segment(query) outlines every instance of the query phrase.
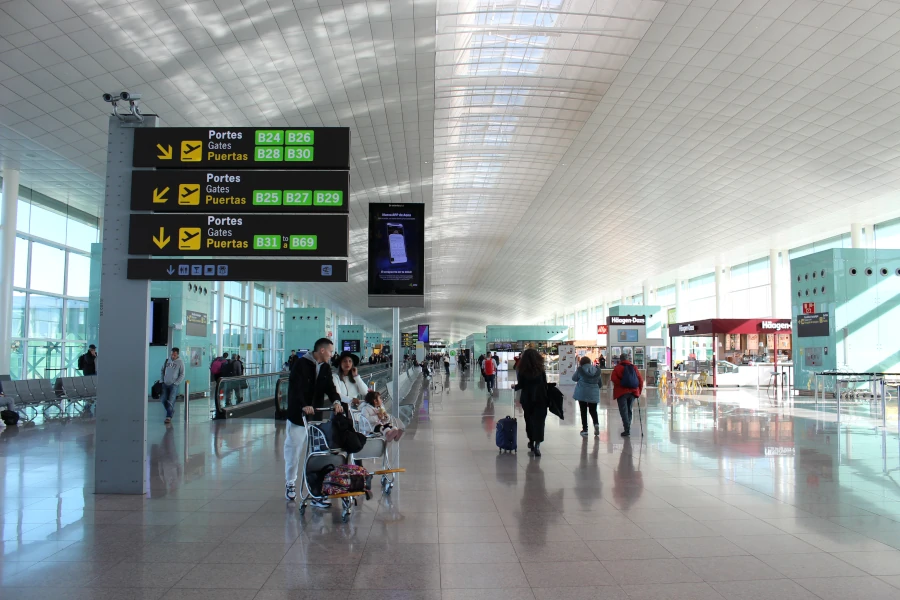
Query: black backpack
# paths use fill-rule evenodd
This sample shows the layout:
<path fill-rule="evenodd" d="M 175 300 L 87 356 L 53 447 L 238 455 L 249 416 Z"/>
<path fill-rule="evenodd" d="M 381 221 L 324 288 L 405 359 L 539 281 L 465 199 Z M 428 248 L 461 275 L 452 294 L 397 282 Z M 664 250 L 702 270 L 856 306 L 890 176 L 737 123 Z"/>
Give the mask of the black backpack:
<path fill-rule="evenodd" d="M 17 412 L 9 410 L 2 410 L 0 413 L 0 418 L 6 426 L 13 426 L 17 424 L 19 420 L 19 416 Z"/>
<path fill-rule="evenodd" d="M 234 368 L 232 360 L 226 360 L 222 365 L 219 372 L 219 377 L 234 377 Z"/>
<path fill-rule="evenodd" d="M 85 354 L 83 354 L 79 356 L 77 364 L 77 369 L 83 371 L 86 365 L 86 361 Z"/>

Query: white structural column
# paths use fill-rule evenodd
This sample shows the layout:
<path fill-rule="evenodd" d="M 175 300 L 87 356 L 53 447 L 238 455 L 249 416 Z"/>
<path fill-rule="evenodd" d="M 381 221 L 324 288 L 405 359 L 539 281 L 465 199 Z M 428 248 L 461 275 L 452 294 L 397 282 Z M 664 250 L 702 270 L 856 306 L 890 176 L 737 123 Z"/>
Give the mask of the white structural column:
<path fill-rule="evenodd" d="M 675 286 L 675 299 L 676 317 L 676 321 L 680 322 L 684 320 L 686 315 L 683 305 L 683 290 L 682 290 L 685 280 L 681 279 L 676 279 Z"/>
<path fill-rule="evenodd" d="M 276 297 L 277 291 L 275 287 L 271 286 L 268 291 L 269 304 L 268 309 L 269 314 L 267 332 L 269 351 L 269 365 L 262 367 L 261 372 L 268 372 L 267 369 L 273 372 L 279 371 L 283 360 L 278 353 L 276 327 Z"/>
<path fill-rule="evenodd" d="M 790 317 L 790 300 L 788 296 L 790 288 L 788 280 L 790 276 L 789 267 L 789 255 L 788 250 L 771 249 L 770 252 L 770 267 L 771 317 L 786 318 Z"/>
<path fill-rule="evenodd" d="M 248 328 L 248 334 L 247 343 L 250 350 L 247 351 L 246 359 L 246 363 L 252 363 L 254 358 L 256 346 L 254 343 L 254 323 L 255 317 L 254 302 L 255 282 L 248 282 L 248 299 L 247 304 L 249 313 L 247 318 Z"/>
<path fill-rule="evenodd" d="M 865 247 L 867 248 L 874 249 L 876 246 L 875 241 L 875 228 L 874 224 L 868 223 L 863 225 L 865 236 Z"/>
<path fill-rule="evenodd" d="M 224 315 L 224 300 L 225 296 L 224 291 L 225 281 L 219 281 L 217 288 L 217 296 L 216 300 L 217 304 L 217 311 L 218 317 L 216 339 L 216 357 L 221 356 L 223 352 L 225 320 Z"/>
<path fill-rule="evenodd" d="M 19 186 L 19 171 L 8 168 L 2 171 L 3 181 L 0 216 L 0 374 L 10 374 L 10 352 L 12 328 L 12 314 L 15 242 L 17 221 L 17 210 Z"/>
<path fill-rule="evenodd" d="M 652 304 L 650 281 L 646 280 L 642 282 L 642 303 L 645 307 Z"/>
<path fill-rule="evenodd" d="M 863 225 L 860 223 L 851 223 L 851 247 L 855 249 L 865 247 L 865 243 L 863 235 Z"/>
<path fill-rule="evenodd" d="M 716 318 L 730 318 L 731 312 L 729 304 L 730 292 L 730 267 L 720 264 L 716 266 L 715 275 L 716 313 Z"/>

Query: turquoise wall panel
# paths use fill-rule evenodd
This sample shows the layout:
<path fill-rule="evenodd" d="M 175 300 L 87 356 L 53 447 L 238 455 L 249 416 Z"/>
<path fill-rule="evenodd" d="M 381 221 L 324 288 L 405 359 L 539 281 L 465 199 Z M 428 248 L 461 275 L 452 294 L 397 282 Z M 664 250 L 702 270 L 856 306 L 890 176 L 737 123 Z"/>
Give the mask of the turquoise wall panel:
<path fill-rule="evenodd" d="M 900 367 L 900 347 L 897 343 L 900 318 L 900 250 L 848 249 L 831 249 L 791 260 L 791 284 L 792 314 L 795 320 L 803 311 L 803 303 L 814 303 L 815 312 L 830 314 L 829 334 L 825 336 L 799 338 L 795 327 L 793 339 L 793 358 L 795 366 L 795 388 L 811 389 L 811 373 L 832 369 L 860 372 L 896 372 Z M 810 356 L 820 357 L 821 364 L 810 364 Z"/>
<path fill-rule="evenodd" d="M 486 343 L 528 341 L 562 341 L 567 339 L 569 328 L 565 326 L 545 325 L 488 325 L 486 329 Z"/>
<path fill-rule="evenodd" d="M 339 353 L 342 349 L 342 342 L 345 340 L 358 340 L 360 347 L 360 351 L 355 353 L 358 356 L 362 357 L 364 350 L 365 336 L 364 327 L 361 325 L 339 325 L 338 327 L 336 343 L 336 348 Z"/>
<path fill-rule="evenodd" d="M 326 308 L 291 308 L 285 310 L 285 349 L 296 349 L 300 354 L 300 350 L 312 351 L 315 343 L 320 338 L 326 337 Z"/>

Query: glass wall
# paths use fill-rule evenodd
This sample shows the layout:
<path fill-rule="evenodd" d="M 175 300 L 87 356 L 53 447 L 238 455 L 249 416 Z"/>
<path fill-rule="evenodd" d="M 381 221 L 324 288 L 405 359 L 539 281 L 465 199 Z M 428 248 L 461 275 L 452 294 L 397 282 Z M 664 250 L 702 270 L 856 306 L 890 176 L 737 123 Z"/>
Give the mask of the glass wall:
<path fill-rule="evenodd" d="M 100 223 L 97 218 L 72 208 L 63 203 L 20 185 L 19 192 L 13 286 L 13 316 L 10 376 L 15 379 L 52 378 L 63 375 L 78 375 L 77 360 L 95 340 L 87 340 L 87 314 L 90 272 L 90 246 L 99 240 Z M 98 371 L 102 369 L 102 357 L 98 362 Z"/>
<path fill-rule="evenodd" d="M 221 318 L 223 330 L 223 351 L 230 354 L 241 353 L 241 343 L 247 343 L 247 324 L 248 315 L 246 311 L 246 300 L 247 284 L 242 282 L 224 282 L 224 293 L 225 291 L 223 314 Z"/>
<path fill-rule="evenodd" d="M 728 302 L 731 310 L 728 316 L 735 318 L 752 318 L 766 316 L 773 314 L 771 304 L 770 270 L 769 257 L 766 257 L 731 267 L 730 276 L 730 294 Z"/>

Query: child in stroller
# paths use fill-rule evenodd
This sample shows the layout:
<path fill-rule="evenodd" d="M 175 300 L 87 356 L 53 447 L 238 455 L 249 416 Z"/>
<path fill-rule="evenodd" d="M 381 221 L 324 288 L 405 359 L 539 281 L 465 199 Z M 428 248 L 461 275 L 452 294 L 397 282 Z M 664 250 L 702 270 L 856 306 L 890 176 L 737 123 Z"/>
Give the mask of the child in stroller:
<path fill-rule="evenodd" d="M 360 423 L 361 433 L 382 433 L 386 442 L 397 441 L 403 434 L 403 429 L 398 422 L 388 414 L 383 405 L 380 393 L 373 390 L 367 393 L 364 400 L 359 406 L 361 416 Z"/>

